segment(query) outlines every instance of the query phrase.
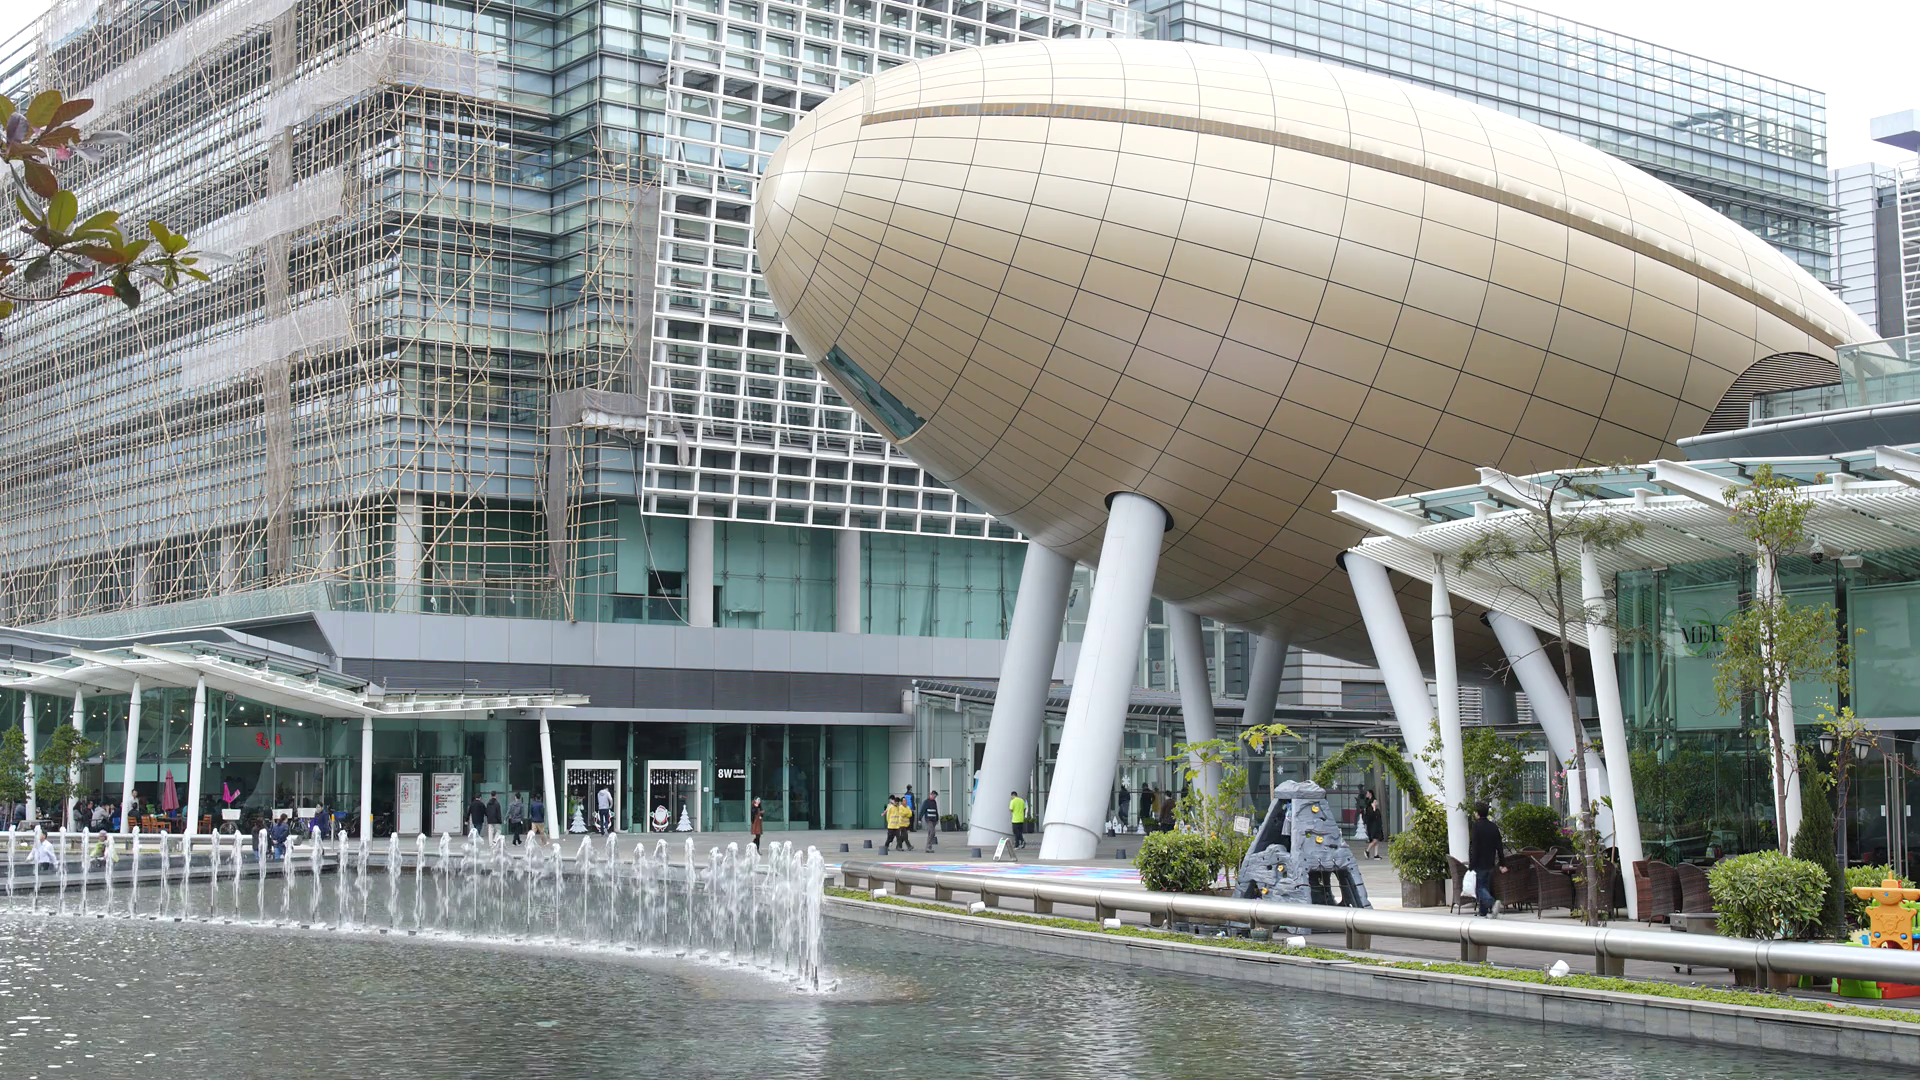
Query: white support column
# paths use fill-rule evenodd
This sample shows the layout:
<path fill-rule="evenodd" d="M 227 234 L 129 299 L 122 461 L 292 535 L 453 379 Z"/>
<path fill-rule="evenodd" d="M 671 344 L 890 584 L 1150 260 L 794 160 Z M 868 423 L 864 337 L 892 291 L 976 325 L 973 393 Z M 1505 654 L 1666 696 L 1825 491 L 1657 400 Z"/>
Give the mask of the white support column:
<path fill-rule="evenodd" d="M 1420 668 L 1384 565 L 1349 551 L 1340 557 L 1341 565 L 1346 569 L 1407 750 L 1405 759 L 1420 780 L 1423 793 L 1441 798 L 1439 787 L 1420 757 L 1430 738 L 1430 729 L 1435 716 L 1425 679 Z"/>
<path fill-rule="evenodd" d="M 1632 882 L 1632 865 L 1644 858 L 1630 764 L 1630 755 L 1618 682 L 1615 636 L 1610 622 L 1611 610 L 1605 594 L 1606 583 L 1593 550 L 1581 552 L 1582 594 L 1587 613 L 1587 634 L 1597 714 L 1600 722 L 1603 754 L 1609 778 L 1615 841 L 1623 880 Z M 1628 885 L 1625 898 L 1630 918 L 1638 919 L 1637 890 Z"/>
<path fill-rule="evenodd" d="M 1779 758 L 1785 761 L 1788 774 L 1785 784 L 1785 822 L 1776 824 L 1783 827 L 1782 836 L 1789 845 L 1798 832 L 1803 818 L 1802 787 L 1798 770 L 1799 764 L 1791 683 L 1781 688 L 1776 704 L 1777 713 L 1781 717 Z M 1756 601 L 1764 604 L 1781 591 L 1777 568 L 1770 557 L 1763 552 L 1758 555 L 1756 569 Z M 1773 764 L 1775 760 L 1772 732 L 1768 732 L 1770 782 L 1775 783 Z"/>
<path fill-rule="evenodd" d="M 1113 496 L 1087 621 L 1047 804 L 1040 858 L 1051 860 L 1092 859 L 1102 832 L 1124 733 L 1125 722 L 1167 517 L 1161 506 L 1144 496 L 1123 492 Z"/>
<path fill-rule="evenodd" d="M 1283 678 L 1289 646 L 1289 637 L 1268 632 L 1259 635 L 1252 661 L 1242 720 L 1249 726 L 1270 723 L 1273 719 L 1280 686 Z"/>
<path fill-rule="evenodd" d="M 846 529 L 836 533 L 836 631 L 842 633 L 861 633 L 863 624 L 862 597 L 863 588 L 862 535 L 858 530 Z"/>
<path fill-rule="evenodd" d="M 83 823 L 75 822 L 74 817 L 79 797 L 78 786 L 78 770 L 77 763 L 68 769 L 69 795 L 66 807 L 66 828 L 77 830 Z M 77 736 L 84 731 L 84 693 L 76 688 L 70 720 L 71 726 Z"/>
<path fill-rule="evenodd" d="M 203 784 L 206 718 L 206 692 L 205 679 L 203 675 L 196 680 L 192 709 L 187 805 L 182 809 L 186 824 L 186 835 L 192 836 L 198 833 Z"/>
<path fill-rule="evenodd" d="M 421 582 L 422 544 L 422 514 L 417 494 L 403 491 L 396 495 L 393 550 L 394 572 L 394 598 L 392 610 L 396 612 L 419 612 L 422 608 Z"/>
<path fill-rule="evenodd" d="M 1186 609 L 1167 602 L 1164 606 L 1183 714 L 1185 741 L 1195 743 L 1214 739 L 1216 732 L 1216 720 L 1213 707 L 1211 682 L 1207 674 L 1200 616 Z M 1221 772 L 1220 765 L 1212 765 L 1199 770 L 1201 790 L 1208 795 L 1217 794 Z M 1189 755 L 1189 768 L 1198 764 L 1196 755 Z"/>
<path fill-rule="evenodd" d="M 712 627 L 714 623 L 714 554 L 715 530 L 713 518 L 696 517 L 690 519 L 688 525 L 688 568 L 686 580 L 687 618 L 689 627 Z"/>
<path fill-rule="evenodd" d="M 374 739 L 373 716 L 363 716 L 360 743 L 360 786 L 359 809 L 360 822 L 359 835 L 363 841 L 371 842 L 373 838 L 373 765 Z"/>
<path fill-rule="evenodd" d="M 121 807 L 122 832 L 131 832 L 134 820 L 133 809 L 137 768 L 137 756 L 142 707 L 142 685 L 137 676 L 133 681 L 129 700 Z"/>
<path fill-rule="evenodd" d="M 968 843 L 986 846 L 1012 835 L 1008 792 L 1019 791 L 1031 804 L 1031 784 L 1044 724 L 1045 709 L 1075 565 L 1073 560 L 1036 543 L 1028 543 L 988 732 L 969 820 Z"/>
<path fill-rule="evenodd" d="M 1485 620 L 1496 635 L 1509 665 L 1527 696 L 1532 715 L 1541 727 L 1556 763 L 1571 776 L 1575 754 L 1576 725 L 1563 682 L 1547 656 L 1535 630 L 1522 620 L 1498 611 L 1489 611 Z M 1609 797 L 1606 768 L 1589 755 L 1589 797 L 1596 802 Z M 1599 805 L 1598 824 L 1602 835 L 1612 834 L 1611 816 Z M 1577 793 L 1576 780 L 1569 779 L 1570 792 Z"/>
<path fill-rule="evenodd" d="M 34 779 L 38 775 L 37 748 L 37 736 L 33 705 L 33 696 L 29 691 L 22 694 L 23 705 L 22 714 L 22 722 L 25 744 L 25 756 L 30 766 L 25 799 L 28 819 L 38 820 L 38 807 Z"/>
<path fill-rule="evenodd" d="M 1453 616 L 1443 557 L 1435 555 L 1433 568 L 1431 611 L 1438 719 L 1442 748 L 1442 760 L 1449 853 L 1464 864 L 1468 861 L 1469 839 L 1459 698 L 1458 671 Z"/>
<path fill-rule="evenodd" d="M 564 808 L 557 802 L 551 733 L 546 710 L 541 708 L 539 718 L 539 739 L 542 763 L 542 787 L 544 795 L 546 821 L 543 827 L 546 841 L 553 842 L 564 830 Z"/>

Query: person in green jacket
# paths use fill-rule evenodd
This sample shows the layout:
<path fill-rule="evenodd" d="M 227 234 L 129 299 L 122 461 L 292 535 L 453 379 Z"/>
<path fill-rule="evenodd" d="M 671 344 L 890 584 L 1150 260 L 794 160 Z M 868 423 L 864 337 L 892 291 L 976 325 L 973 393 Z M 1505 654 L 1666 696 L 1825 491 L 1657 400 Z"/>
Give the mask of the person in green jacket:
<path fill-rule="evenodd" d="M 1025 847 L 1024 837 L 1027 809 L 1027 804 L 1016 791 L 1011 793 L 1010 810 L 1014 845 L 1016 849 Z"/>

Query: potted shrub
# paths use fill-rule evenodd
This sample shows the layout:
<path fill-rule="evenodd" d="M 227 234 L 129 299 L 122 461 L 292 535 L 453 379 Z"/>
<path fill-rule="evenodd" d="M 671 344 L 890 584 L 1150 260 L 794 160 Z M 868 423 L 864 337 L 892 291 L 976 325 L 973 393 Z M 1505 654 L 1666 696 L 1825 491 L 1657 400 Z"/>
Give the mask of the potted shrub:
<path fill-rule="evenodd" d="M 1445 812 L 1437 800 L 1418 796 L 1406 827 L 1389 841 L 1389 859 L 1401 879 L 1402 903 L 1404 907 L 1433 907 L 1445 904 L 1448 873 L 1446 857 L 1448 853 Z"/>
<path fill-rule="evenodd" d="M 1725 936 L 1766 940 L 1803 939 L 1821 926 L 1828 882 L 1825 870 L 1813 863 L 1768 850 L 1721 860 L 1709 870 L 1709 888 L 1718 916 L 1718 931 Z"/>
<path fill-rule="evenodd" d="M 1227 867 L 1228 847 L 1220 839 L 1205 834 L 1185 832 L 1160 832 L 1145 835 L 1133 862 L 1140 873 L 1143 886 L 1152 891 L 1204 894 L 1213 892 L 1222 872 Z"/>

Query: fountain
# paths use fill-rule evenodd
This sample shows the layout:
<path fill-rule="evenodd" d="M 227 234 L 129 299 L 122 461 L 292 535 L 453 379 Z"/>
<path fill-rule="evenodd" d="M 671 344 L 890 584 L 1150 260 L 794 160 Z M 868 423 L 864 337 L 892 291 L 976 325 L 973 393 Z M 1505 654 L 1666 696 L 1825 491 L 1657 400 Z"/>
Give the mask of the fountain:
<path fill-rule="evenodd" d="M 118 861 L 113 838 L 102 838 L 104 890 L 96 900 L 91 851 L 83 839 L 78 879 L 70 884 L 65 854 L 51 858 L 58 881 L 44 880 L 37 845 L 31 899 L 57 889 L 56 911 L 65 913 L 69 884 L 80 890 L 79 913 L 117 918 L 234 923 L 671 955 L 768 973 L 807 990 L 820 986 L 820 913 L 826 870 L 819 851 L 773 842 L 762 860 L 737 844 L 711 851 L 704 865 L 695 861 L 692 839 L 674 860 L 664 840 L 621 853 L 614 836 L 599 844 L 589 836 L 568 854 L 556 844 L 514 855 L 499 843 L 468 835 L 460 845 L 444 834 L 434 851 L 417 835 L 409 875 L 398 834 L 389 836 L 378 856 L 367 843 L 356 843 L 350 859 L 345 840 L 330 854 L 315 829 L 302 850 L 287 844 L 276 854 L 264 830 L 254 836 L 250 853 L 237 833 L 225 852 L 219 835 L 196 838 L 154 834 L 158 866 L 141 866 L 147 836 L 129 836 L 131 888 L 115 891 L 112 882 Z M 255 863 L 255 890 L 239 888 L 248 857 Z M 192 877 L 205 857 L 209 882 L 203 894 Z M 281 877 L 278 898 L 268 896 L 268 875 Z M 15 859 L 9 833 L 9 882 Z M 372 887 L 379 874 L 387 878 L 384 890 Z M 224 871 L 232 886 L 220 889 Z"/>

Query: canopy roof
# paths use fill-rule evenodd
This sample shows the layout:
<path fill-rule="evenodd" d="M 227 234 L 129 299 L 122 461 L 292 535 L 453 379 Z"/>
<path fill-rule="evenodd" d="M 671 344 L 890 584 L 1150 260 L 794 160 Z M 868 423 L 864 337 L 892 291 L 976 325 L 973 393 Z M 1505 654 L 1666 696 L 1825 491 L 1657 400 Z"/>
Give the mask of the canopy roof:
<path fill-rule="evenodd" d="M 1825 457 L 1737 458 L 1681 463 L 1662 459 L 1639 466 L 1565 470 L 1519 477 L 1483 467 L 1477 484 L 1374 501 L 1347 491 L 1335 491 L 1335 513 L 1376 533 L 1349 550 L 1421 580 L 1431 580 L 1441 558 L 1452 595 L 1513 616 L 1551 633 L 1556 630 L 1553 607 L 1536 598 L 1536 582 L 1551 579 L 1551 561 L 1543 548 L 1499 565 L 1460 570 L 1457 557 L 1488 534 L 1504 533 L 1518 546 L 1535 546 L 1547 502 L 1563 521 L 1596 514 L 1642 523 L 1643 533 L 1595 556 L 1604 575 L 1755 553 L 1742 522 L 1730 512 L 1728 499 L 1763 466 L 1798 483 L 1809 504 L 1807 550 L 1817 543 L 1828 557 L 1920 547 L 1920 457 L 1907 448 L 1877 447 Z M 1566 572 L 1563 604 L 1577 616 L 1566 634 L 1575 644 L 1586 645 L 1586 627 L 1577 617 L 1581 607 L 1580 552 L 1567 543 L 1559 551 Z"/>
<path fill-rule="evenodd" d="M 137 679 L 143 687 L 192 687 L 203 677 L 210 691 L 226 692 L 271 706 L 326 717 L 351 717 L 455 714 L 519 708 L 563 708 L 586 704 L 587 696 L 549 691 L 391 691 L 318 665 L 199 641 L 161 646 L 135 645 L 94 651 L 75 647 L 66 655 L 40 662 L 0 658 L 0 687 L 56 695 L 130 693 Z"/>

